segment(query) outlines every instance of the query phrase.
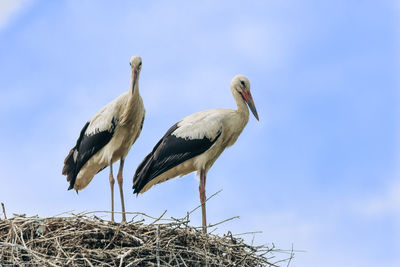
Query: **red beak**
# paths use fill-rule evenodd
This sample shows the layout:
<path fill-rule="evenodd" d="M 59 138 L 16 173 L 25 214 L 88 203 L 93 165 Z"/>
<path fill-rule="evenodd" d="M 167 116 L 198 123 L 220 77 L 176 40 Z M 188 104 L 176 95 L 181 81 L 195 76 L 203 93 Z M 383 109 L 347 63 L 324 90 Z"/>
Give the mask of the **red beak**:
<path fill-rule="evenodd" d="M 137 79 L 137 71 L 134 67 L 132 70 L 132 94 L 134 91 L 135 86 Z"/>
<path fill-rule="evenodd" d="M 258 114 L 256 108 L 250 91 L 244 91 L 240 94 L 242 94 L 242 96 L 252 112 L 256 119 L 259 120 Z"/>

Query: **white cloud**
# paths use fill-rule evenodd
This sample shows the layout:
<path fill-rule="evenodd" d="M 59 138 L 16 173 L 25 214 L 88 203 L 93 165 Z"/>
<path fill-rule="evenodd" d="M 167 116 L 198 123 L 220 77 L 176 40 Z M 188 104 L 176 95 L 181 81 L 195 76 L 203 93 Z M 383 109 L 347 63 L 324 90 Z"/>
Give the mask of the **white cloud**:
<path fill-rule="evenodd" d="M 0 3 L 0 30 L 4 28 L 22 9 L 28 6 L 31 2 L 31 0 L 1 0 Z"/>
<path fill-rule="evenodd" d="M 383 194 L 376 195 L 365 201 L 366 204 L 362 206 L 361 210 L 365 215 L 373 217 L 389 216 L 393 216 L 395 218 L 400 221 L 400 180 L 393 180 L 388 186 Z"/>

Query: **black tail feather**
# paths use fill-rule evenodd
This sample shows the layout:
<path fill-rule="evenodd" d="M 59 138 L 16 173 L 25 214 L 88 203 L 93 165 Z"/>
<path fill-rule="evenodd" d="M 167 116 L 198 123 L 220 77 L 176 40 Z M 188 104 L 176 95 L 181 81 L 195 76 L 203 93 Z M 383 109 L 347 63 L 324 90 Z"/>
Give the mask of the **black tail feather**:
<path fill-rule="evenodd" d="M 62 170 L 62 174 L 65 175 L 67 175 L 75 168 L 73 167 L 74 163 L 73 158 L 73 154 L 75 150 L 75 148 L 72 148 L 69 153 L 65 159 L 64 162 L 64 166 Z"/>
<path fill-rule="evenodd" d="M 140 192 L 144 187 L 153 177 L 150 177 L 149 170 L 150 172 L 151 167 L 153 164 L 154 154 L 160 145 L 166 137 L 167 137 L 178 128 L 178 123 L 174 124 L 157 143 L 154 147 L 151 153 L 149 153 L 138 167 L 134 175 L 133 180 L 133 185 L 134 193 L 139 194 Z"/>
<path fill-rule="evenodd" d="M 134 175 L 133 182 L 133 186 L 134 194 L 139 194 L 148 181 L 147 182 L 148 176 L 148 172 L 152 164 L 153 155 L 153 151 L 151 153 L 147 155 L 140 165 L 138 167 Z"/>
<path fill-rule="evenodd" d="M 73 155 L 75 151 L 75 146 L 69 153 L 67 157 L 65 158 L 64 162 L 64 166 L 62 172 L 62 174 L 67 176 L 67 181 L 71 183 L 70 184 L 68 190 L 71 190 L 73 187 L 75 182 L 76 176 L 75 169 L 76 171 L 76 164 L 74 160 Z"/>
<path fill-rule="evenodd" d="M 72 148 L 67 156 L 64 161 L 64 166 L 62 172 L 62 174 L 67 176 L 67 181 L 70 182 L 68 189 L 69 190 L 73 189 L 75 182 L 77 174 L 77 170 L 78 168 L 76 160 L 74 160 L 74 154 L 79 146 L 86 130 L 89 125 L 88 121 L 84 126 L 80 133 L 80 135 L 76 143 L 75 147 Z"/>

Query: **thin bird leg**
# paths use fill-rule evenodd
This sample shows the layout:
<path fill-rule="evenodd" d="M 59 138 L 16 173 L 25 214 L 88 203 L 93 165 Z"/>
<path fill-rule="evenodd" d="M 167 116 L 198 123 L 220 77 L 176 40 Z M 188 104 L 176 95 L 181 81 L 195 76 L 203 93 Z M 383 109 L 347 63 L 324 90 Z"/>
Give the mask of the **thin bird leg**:
<path fill-rule="evenodd" d="M 113 170 L 112 163 L 112 159 L 111 159 L 109 164 L 110 170 L 109 179 L 111 191 L 111 221 L 114 222 L 114 188 L 115 180 L 113 176 Z"/>
<path fill-rule="evenodd" d="M 207 232 L 206 221 L 206 198 L 205 190 L 206 180 L 206 174 L 204 169 L 201 169 L 200 172 L 200 183 L 199 187 L 200 199 L 202 211 L 202 221 L 203 233 L 205 233 Z"/>
<path fill-rule="evenodd" d="M 124 159 L 122 158 L 121 157 L 120 162 L 119 170 L 118 172 L 117 179 L 119 187 L 121 201 L 122 213 L 122 222 L 126 222 L 125 206 L 124 204 L 123 187 L 123 176 L 122 176 L 124 164 Z"/>

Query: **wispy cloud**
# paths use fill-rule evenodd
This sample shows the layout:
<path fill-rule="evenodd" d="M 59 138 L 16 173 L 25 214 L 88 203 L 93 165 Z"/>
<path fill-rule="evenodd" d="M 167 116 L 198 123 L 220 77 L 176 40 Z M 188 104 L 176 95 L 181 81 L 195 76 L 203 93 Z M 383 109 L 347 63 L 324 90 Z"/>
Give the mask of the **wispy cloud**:
<path fill-rule="evenodd" d="M 399 224 L 398 226 L 400 231 L 400 180 L 395 180 L 388 184 L 388 185 L 384 192 L 371 197 L 371 198 L 362 202 L 366 204 L 361 209 L 364 214 L 368 216 L 377 217 L 388 216 L 392 216 L 397 219 Z"/>
<path fill-rule="evenodd" d="M 24 8 L 28 6 L 33 1 L 31 0 L 2 0 L 0 3 L 0 30 L 1 30 L 6 27 L 8 23 L 10 23 L 14 17 L 15 18 L 18 13 Z"/>

